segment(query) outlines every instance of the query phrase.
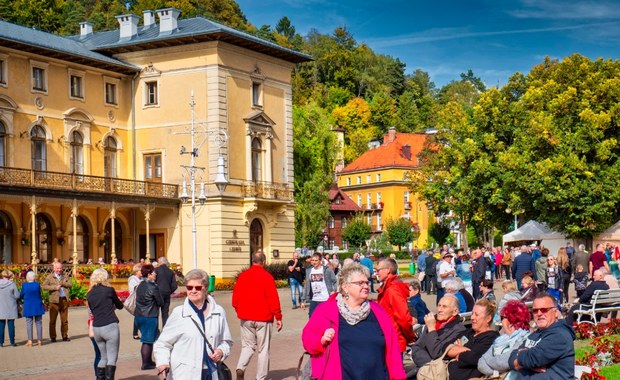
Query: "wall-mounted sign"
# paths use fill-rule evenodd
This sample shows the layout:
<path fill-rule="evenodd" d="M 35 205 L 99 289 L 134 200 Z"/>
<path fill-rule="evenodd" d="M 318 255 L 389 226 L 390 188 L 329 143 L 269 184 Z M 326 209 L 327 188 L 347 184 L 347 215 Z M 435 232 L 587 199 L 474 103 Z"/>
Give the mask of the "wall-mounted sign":
<path fill-rule="evenodd" d="M 242 247 L 245 246 L 245 241 L 242 239 L 238 239 L 237 234 L 237 230 L 233 230 L 233 234 L 232 239 L 229 239 L 225 240 L 225 245 L 229 246 L 229 251 L 234 252 L 242 252 Z"/>

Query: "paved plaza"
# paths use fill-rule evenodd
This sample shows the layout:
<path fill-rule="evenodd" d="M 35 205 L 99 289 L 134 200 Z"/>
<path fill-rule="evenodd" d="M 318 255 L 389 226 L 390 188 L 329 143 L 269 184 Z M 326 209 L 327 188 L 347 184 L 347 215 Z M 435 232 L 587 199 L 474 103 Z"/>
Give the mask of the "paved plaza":
<path fill-rule="evenodd" d="M 25 323 L 23 319 L 16 320 L 16 339 L 18 347 L 7 346 L 8 336 L 4 347 L 0 348 L 0 379 L 85 379 L 94 378 L 93 365 L 94 352 L 87 330 L 87 312 L 85 307 L 70 308 L 69 317 L 69 328 L 70 342 L 49 343 L 48 335 L 48 313 L 43 317 L 43 327 L 44 343 L 42 347 L 25 347 L 26 338 Z M 292 310 L 289 288 L 278 289 L 283 312 L 283 328 L 281 332 L 273 334 L 269 378 L 273 380 L 286 379 L 294 379 L 298 360 L 304 350 L 301 344 L 301 332 L 308 318 L 307 312 L 300 309 Z M 120 321 L 121 333 L 121 342 L 116 379 L 157 379 L 156 370 L 140 371 L 140 341 L 132 339 L 132 329 L 133 317 L 123 309 L 117 312 Z M 234 341 L 232 354 L 225 362 L 234 371 L 240 352 L 240 343 L 239 322 L 231 305 L 232 291 L 218 291 L 214 295 L 218 303 L 224 307 Z M 246 379 L 253 379 L 256 372 L 256 360 L 252 361 L 246 372 Z M 435 296 L 422 295 L 430 310 L 435 311 Z M 497 282 L 495 286 L 496 296 L 501 297 L 501 286 Z M 171 309 L 182 303 L 182 299 L 173 299 Z M 376 294 L 372 294 L 372 298 L 376 298 Z"/>

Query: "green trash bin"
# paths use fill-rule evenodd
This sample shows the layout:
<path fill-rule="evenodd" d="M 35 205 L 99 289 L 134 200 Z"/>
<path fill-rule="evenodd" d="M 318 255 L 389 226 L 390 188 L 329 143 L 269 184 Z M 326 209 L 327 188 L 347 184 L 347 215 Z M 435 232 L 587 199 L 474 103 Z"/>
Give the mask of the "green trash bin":
<path fill-rule="evenodd" d="M 412 262 L 410 263 L 409 264 L 409 274 L 413 275 L 415 272 L 415 264 L 416 263 Z"/>
<path fill-rule="evenodd" d="M 216 278 L 214 275 L 210 275 L 209 278 L 209 283 L 208 292 L 212 293 L 213 292 L 215 291 L 215 282 Z"/>

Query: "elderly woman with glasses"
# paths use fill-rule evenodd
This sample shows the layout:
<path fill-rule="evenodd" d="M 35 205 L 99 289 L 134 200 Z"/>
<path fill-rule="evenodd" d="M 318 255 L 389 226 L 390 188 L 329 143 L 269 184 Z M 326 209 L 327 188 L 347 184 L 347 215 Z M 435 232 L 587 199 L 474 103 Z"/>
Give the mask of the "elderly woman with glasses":
<path fill-rule="evenodd" d="M 171 314 L 165 326 L 154 347 L 154 354 L 160 377 L 167 377 L 177 379 L 205 379 L 218 380 L 217 369 L 217 363 L 224 360 L 230 354 L 233 343 L 224 308 L 217 304 L 214 298 L 208 293 L 209 277 L 205 270 L 195 269 L 188 272 L 185 277 L 187 297 L 182 305 L 176 307 Z"/>
<path fill-rule="evenodd" d="M 509 357 L 512 351 L 521 345 L 530 333 L 530 313 L 527 306 L 521 301 L 515 300 L 509 300 L 501 310 L 500 314 L 502 329 L 502 335 L 496 338 L 492 345 L 482 356 L 478 362 L 478 370 L 484 375 L 495 377 L 509 371 Z"/>
<path fill-rule="evenodd" d="M 338 292 L 330 296 L 327 301 L 318 306 L 303 330 L 302 341 L 304 347 L 312 356 L 312 377 L 322 379 L 406 379 L 396 331 L 389 316 L 376 302 L 368 300 L 369 291 L 368 270 L 359 264 L 355 263 L 342 268 L 338 280 Z"/>

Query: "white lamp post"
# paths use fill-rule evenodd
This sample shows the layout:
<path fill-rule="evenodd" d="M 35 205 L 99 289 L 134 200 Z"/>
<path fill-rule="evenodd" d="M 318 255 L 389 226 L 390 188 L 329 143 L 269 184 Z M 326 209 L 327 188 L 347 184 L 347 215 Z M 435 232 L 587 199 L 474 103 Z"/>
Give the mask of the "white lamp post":
<path fill-rule="evenodd" d="M 192 90 L 190 105 L 192 114 L 191 127 L 189 131 L 183 132 L 179 132 L 179 134 L 191 134 L 191 150 L 189 151 L 182 145 L 180 155 L 190 154 L 190 165 L 180 165 L 189 172 L 190 182 L 190 194 L 188 194 L 187 181 L 183 181 L 181 193 L 179 197 L 184 204 L 189 200 L 191 201 L 192 233 L 192 241 L 193 269 L 197 269 L 197 239 L 196 216 L 196 200 L 203 206 L 206 201 L 205 183 L 201 181 L 199 194 L 196 198 L 196 171 L 204 171 L 205 167 L 196 166 L 195 161 L 200 148 L 209 137 L 213 137 L 218 148 L 222 148 L 229 138 L 224 130 L 212 131 L 206 130 L 204 127 L 200 130 L 196 130 L 195 117 L 194 111 L 195 107 L 194 95 Z M 225 174 L 225 166 L 224 157 L 220 154 L 218 158 L 217 172 L 214 183 L 221 194 L 227 187 L 228 181 Z M 204 139 L 199 143 L 196 142 L 197 135 L 202 135 Z"/>

